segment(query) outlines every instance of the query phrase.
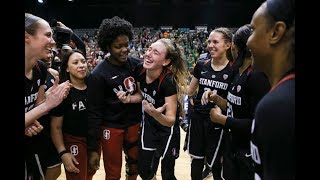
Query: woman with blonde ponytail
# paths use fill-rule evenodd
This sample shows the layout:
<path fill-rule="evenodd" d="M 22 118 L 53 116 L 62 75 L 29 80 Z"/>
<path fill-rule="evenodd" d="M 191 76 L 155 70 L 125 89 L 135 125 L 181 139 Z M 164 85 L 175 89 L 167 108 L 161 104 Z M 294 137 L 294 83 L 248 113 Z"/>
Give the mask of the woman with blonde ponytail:
<path fill-rule="evenodd" d="M 140 88 L 143 99 L 142 103 L 144 111 L 144 117 L 142 122 L 141 141 L 139 151 L 139 159 L 138 164 L 139 170 L 139 174 L 142 179 L 152 179 L 156 173 L 161 156 L 162 163 L 161 174 L 163 179 L 176 179 L 174 174 L 175 160 L 179 157 L 180 143 L 180 139 L 179 116 L 183 116 L 183 98 L 179 98 L 184 94 L 183 89 L 187 84 L 188 73 L 182 49 L 169 39 L 160 39 L 150 45 L 144 56 L 144 62 L 137 67 L 138 80 L 138 84 Z"/>

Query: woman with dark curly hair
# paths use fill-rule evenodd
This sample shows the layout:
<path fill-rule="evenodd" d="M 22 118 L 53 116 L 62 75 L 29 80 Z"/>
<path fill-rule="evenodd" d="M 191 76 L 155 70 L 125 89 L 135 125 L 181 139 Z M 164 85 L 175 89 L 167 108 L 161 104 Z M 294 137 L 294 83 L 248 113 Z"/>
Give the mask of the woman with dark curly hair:
<path fill-rule="evenodd" d="M 98 169 L 100 158 L 99 154 L 101 145 L 104 159 L 104 167 L 106 175 L 106 179 L 121 179 L 122 153 L 123 148 L 126 155 L 127 169 L 127 178 L 131 180 L 136 179 L 138 174 L 137 168 L 138 150 L 138 144 L 140 124 L 142 116 L 142 108 L 141 104 L 142 98 L 140 94 L 137 90 L 137 86 L 136 81 L 133 75 L 133 70 L 140 60 L 128 57 L 130 50 L 130 41 L 133 37 L 132 26 L 130 22 L 116 16 L 110 19 L 104 19 L 101 24 L 98 31 L 98 44 L 102 51 L 111 55 L 107 57 L 97 65 L 89 76 L 88 83 L 88 138 L 89 166 L 94 169 Z"/>

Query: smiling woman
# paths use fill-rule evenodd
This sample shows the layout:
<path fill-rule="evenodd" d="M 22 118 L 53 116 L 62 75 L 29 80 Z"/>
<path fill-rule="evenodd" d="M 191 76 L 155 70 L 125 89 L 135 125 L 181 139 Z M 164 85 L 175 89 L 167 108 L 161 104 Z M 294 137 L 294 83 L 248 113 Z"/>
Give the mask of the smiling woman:
<path fill-rule="evenodd" d="M 209 167 L 212 167 L 212 173 L 215 180 L 221 179 L 221 163 L 222 149 L 220 145 L 222 141 L 223 134 L 222 125 L 210 121 L 209 113 L 211 108 L 215 107 L 215 103 L 209 101 L 208 103 L 204 104 L 201 103 L 201 98 L 204 93 L 208 91 L 212 91 L 224 98 L 226 98 L 228 89 L 232 81 L 233 74 L 231 64 L 227 56 L 227 51 L 231 48 L 232 35 L 230 29 L 222 27 L 212 30 L 207 41 L 207 47 L 212 58 L 202 61 L 198 61 L 194 69 L 194 75 L 187 89 L 188 96 L 191 96 L 195 94 L 197 95 L 194 102 L 194 111 L 190 117 L 191 123 L 189 131 L 188 147 L 187 148 L 192 158 L 193 158 L 191 168 L 191 175 L 193 179 L 202 179 L 202 172 L 204 165 L 204 161 L 205 157 Z"/>
<path fill-rule="evenodd" d="M 100 49 L 106 53 L 111 53 L 97 65 L 90 75 L 88 81 L 88 137 L 89 167 L 96 170 L 99 166 L 101 148 L 104 160 L 106 179 L 121 179 L 122 150 L 126 154 L 127 172 L 126 176 L 130 179 L 134 179 L 138 176 L 137 164 L 139 131 L 142 114 L 141 105 L 141 96 L 138 92 L 137 83 L 133 74 L 133 70 L 140 60 L 128 56 L 130 49 L 129 44 L 133 37 L 132 26 L 130 22 L 115 16 L 115 17 L 103 20 L 100 25 L 97 38 Z"/>
<path fill-rule="evenodd" d="M 51 137 L 56 149 L 59 154 L 65 168 L 65 172 L 68 179 L 75 178 L 78 180 L 90 180 L 95 172 L 87 170 L 87 146 L 86 142 L 88 121 L 87 114 L 87 86 L 86 81 L 88 70 L 86 60 L 81 52 L 77 50 L 70 50 L 63 56 L 61 65 L 60 78 L 62 82 L 69 80 L 73 85 L 67 98 L 57 107 L 50 112 L 51 118 Z"/>
<path fill-rule="evenodd" d="M 63 101 L 64 97 L 68 93 L 71 84 L 68 81 L 59 85 L 58 84 L 59 79 L 56 78 L 53 86 L 46 91 L 46 98 L 44 95 L 44 85 L 47 73 L 46 66 L 40 59 L 46 59 L 51 56 L 52 48 L 55 42 L 52 37 L 52 30 L 50 27 L 48 22 L 41 18 L 25 12 L 25 79 L 24 77 L 25 85 L 25 131 L 26 137 L 24 138 L 25 148 L 25 179 L 30 178 L 44 177 L 44 169 L 41 165 L 37 150 L 34 146 L 36 141 L 29 137 L 38 134 L 44 127 L 37 121 L 42 116 L 48 113 L 51 109 L 55 107 Z"/>
<path fill-rule="evenodd" d="M 187 84 L 188 73 L 185 62 L 184 55 L 182 48 L 169 39 L 162 38 L 151 44 L 144 55 L 144 62 L 137 67 L 139 73 L 138 78 L 138 83 L 140 91 L 144 99 L 142 103 L 144 111 L 144 116 L 142 124 L 141 142 L 139 146 L 139 159 L 138 163 L 139 171 L 139 175 L 144 179 L 152 179 L 156 173 L 161 160 L 161 175 L 163 179 L 176 179 L 175 174 L 175 160 L 179 157 L 180 143 L 180 138 L 179 117 L 184 115 L 183 106 L 184 102 L 183 95 L 183 89 Z"/>
<path fill-rule="evenodd" d="M 247 42 L 248 46 L 251 50 L 253 61 L 253 66 L 267 75 L 272 87 L 270 91 L 262 98 L 257 107 L 251 130 L 252 134 L 251 145 L 252 158 L 255 164 L 255 177 L 258 179 L 270 180 L 295 179 L 296 175 L 296 159 L 295 114 L 295 0 L 267 0 L 257 9 L 252 18 L 251 23 L 253 31 Z"/>

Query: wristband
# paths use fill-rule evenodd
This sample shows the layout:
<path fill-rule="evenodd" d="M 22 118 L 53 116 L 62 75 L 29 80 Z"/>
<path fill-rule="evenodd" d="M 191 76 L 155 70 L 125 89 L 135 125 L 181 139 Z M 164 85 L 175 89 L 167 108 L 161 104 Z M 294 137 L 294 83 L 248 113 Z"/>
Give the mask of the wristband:
<path fill-rule="evenodd" d="M 62 156 L 67 153 L 69 152 L 66 150 L 64 150 L 59 153 L 60 158 L 62 158 Z"/>

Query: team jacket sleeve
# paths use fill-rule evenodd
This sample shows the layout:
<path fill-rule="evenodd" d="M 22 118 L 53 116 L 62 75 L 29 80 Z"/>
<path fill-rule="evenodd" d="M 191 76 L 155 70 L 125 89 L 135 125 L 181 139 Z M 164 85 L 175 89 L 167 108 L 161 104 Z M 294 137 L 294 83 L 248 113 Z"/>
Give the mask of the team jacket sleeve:
<path fill-rule="evenodd" d="M 139 63 L 133 68 L 132 73 L 133 76 L 136 81 L 140 82 L 141 75 L 139 74 L 142 72 L 143 66 L 143 62 Z"/>
<path fill-rule="evenodd" d="M 86 56 L 86 52 L 85 45 L 81 38 L 74 33 L 72 33 L 71 38 L 71 40 L 75 43 L 76 47 L 82 51 L 84 55 L 85 58 Z"/>
<path fill-rule="evenodd" d="M 266 75 L 264 73 L 253 70 L 250 74 L 248 80 L 248 94 L 250 109 L 250 116 L 253 117 L 254 117 L 254 115 L 255 109 L 258 103 L 266 93 L 270 90 L 271 86 Z"/>
<path fill-rule="evenodd" d="M 101 132 L 101 125 L 103 120 L 104 100 L 104 86 L 105 88 L 104 82 L 102 77 L 97 75 L 98 74 L 90 74 L 88 78 L 88 84 L 87 91 L 88 95 L 87 99 L 88 113 L 88 130 L 87 143 L 88 151 L 98 151 Z"/>
<path fill-rule="evenodd" d="M 244 119 L 240 119 L 229 117 L 228 116 L 226 122 L 225 126 L 230 129 L 234 131 L 239 131 L 237 132 L 243 133 L 247 135 L 250 135 L 250 131 L 252 122 L 254 115 L 255 109 L 258 103 L 261 99 L 270 89 L 270 84 L 267 78 L 264 74 L 260 72 L 252 71 L 249 76 L 248 78 L 247 85 L 248 90 L 247 91 L 247 95 L 249 107 L 249 111 L 250 115 L 248 118 Z"/>
<path fill-rule="evenodd" d="M 235 118 L 229 117 L 227 117 L 225 127 L 226 127 L 235 132 L 242 133 L 240 134 L 245 134 L 249 135 L 250 133 L 251 124 L 253 119 L 252 118 L 242 119 Z"/>
<path fill-rule="evenodd" d="M 272 101 L 268 105 L 264 107 L 263 111 L 257 119 L 259 119 L 259 123 L 260 129 L 259 133 L 261 145 L 263 151 L 261 152 L 264 176 L 263 178 L 266 180 L 274 180 L 295 179 L 296 162 L 296 154 L 295 117 L 295 94 L 292 85 L 290 88 L 289 86 L 281 89 L 281 92 L 273 96 L 276 100 Z M 275 97 L 280 96 L 282 97 Z"/>

